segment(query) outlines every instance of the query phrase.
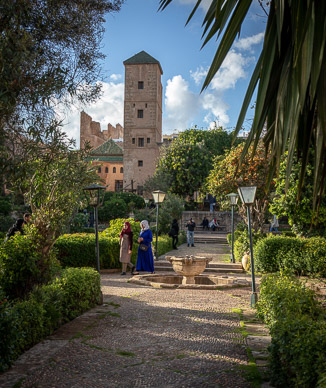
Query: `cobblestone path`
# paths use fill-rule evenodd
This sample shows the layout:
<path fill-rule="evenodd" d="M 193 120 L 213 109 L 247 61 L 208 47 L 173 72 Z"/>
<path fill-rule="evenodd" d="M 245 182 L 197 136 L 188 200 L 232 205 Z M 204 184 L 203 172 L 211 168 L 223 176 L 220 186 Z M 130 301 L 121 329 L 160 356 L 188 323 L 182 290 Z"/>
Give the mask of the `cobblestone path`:
<path fill-rule="evenodd" d="M 127 283 L 128 278 L 116 274 L 102 275 L 104 305 L 96 308 L 68 324 L 43 343 L 45 361 L 35 366 L 21 382 L 20 387 L 77 387 L 81 388 L 85 387 L 155 387 L 160 388 L 179 387 L 251 387 L 250 383 L 246 380 L 243 369 L 248 363 L 245 341 L 240 332 L 240 324 L 239 315 L 231 310 L 238 308 L 249 309 L 250 288 L 239 288 L 220 290 L 157 289 Z M 56 343 L 57 350 L 52 349 Z"/>

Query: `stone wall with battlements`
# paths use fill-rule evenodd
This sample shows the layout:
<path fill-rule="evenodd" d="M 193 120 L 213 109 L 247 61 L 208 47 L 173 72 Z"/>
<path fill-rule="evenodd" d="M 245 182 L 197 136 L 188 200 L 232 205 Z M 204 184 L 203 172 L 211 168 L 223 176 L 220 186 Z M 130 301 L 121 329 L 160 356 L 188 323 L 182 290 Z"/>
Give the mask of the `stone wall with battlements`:
<path fill-rule="evenodd" d="M 84 147 L 86 142 L 89 142 L 92 147 L 96 148 L 111 138 L 112 139 L 123 139 L 123 127 L 118 123 L 115 127 L 109 123 L 106 130 L 101 131 L 100 123 L 92 120 L 92 117 L 83 111 L 82 111 L 80 115 L 80 148 Z"/>

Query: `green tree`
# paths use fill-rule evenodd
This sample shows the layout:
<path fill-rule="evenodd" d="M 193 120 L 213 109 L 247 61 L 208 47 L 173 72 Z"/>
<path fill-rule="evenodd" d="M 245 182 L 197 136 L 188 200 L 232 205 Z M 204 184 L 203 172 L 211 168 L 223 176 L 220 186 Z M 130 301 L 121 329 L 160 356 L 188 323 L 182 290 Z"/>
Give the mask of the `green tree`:
<path fill-rule="evenodd" d="M 7 176 L 15 170 L 17 165 L 26 154 L 26 148 L 31 142 L 46 143 L 60 131 L 59 124 L 55 119 L 54 107 L 60 103 L 69 104 L 73 101 L 86 102 L 94 101 L 100 94 L 100 73 L 99 60 L 103 59 L 100 44 L 104 30 L 104 15 L 108 12 L 118 11 L 123 0 L 100 0 L 96 1 L 84 0 L 0 0 L 0 168 L 2 172 L 0 185 L 12 183 L 12 177 Z"/>
<path fill-rule="evenodd" d="M 212 130 L 200 130 L 195 128 L 183 132 L 173 141 L 171 145 L 167 146 L 162 150 L 155 175 L 157 177 L 167 176 L 166 181 L 170 183 L 169 191 L 173 193 L 184 197 L 188 196 L 192 197 L 194 192 L 201 187 L 211 168 L 213 157 L 222 154 L 231 147 L 232 139 L 232 135 L 221 128 L 216 128 Z"/>
<path fill-rule="evenodd" d="M 289 180 L 295 153 L 301 162 L 299 180 L 299 192 L 304 186 L 304 180 L 307 170 L 309 148 L 314 147 L 316 151 L 314 160 L 315 170 L 313 185 L 315 203 L 325 191 L 326 159 L 326 75 L 325 71 L 326 60 L 325 35 L 326 2 L 317 0 L 291 1 L 271 0 L 270 3 L 263 47 L 250 81 L 236 127 L 236 134 L 240 129 L 257 86 L 257 102 L 251 131 L 245 146 L 242 159 L 252 143 L 256 148 L 267 122 L 267 131 L 264 137 L 264 142 L 272 151 L 270 178 L 275 168 L 279 167 L 282 155 L 288 148 L 288 154 L 286 176 Z M 203 89 L 207 87 L 221 66 L 235 39 L 240 33 L 241 27 L 253 0 L 229 1 L 212 0 L 203 22 L 204 34 L 204 46 L 217 34 L 221 39 L 203 86 Z M 160 0 L 160 10 L 166 7 L 174 0 Z M 198 0 L 188 20 L 192 18 L 203 0 Z"/>
<path fill-rule="evenodd" d="M 26 203 L 30 206 L 33 216 L 33 223 L 41 240 L 40 245 L 45 260 L 55 241 L 61 233 L 63 227 L 68 225 L 73 216 L 79 208 L 83 208 L 85 195 L 84 197 L 83 188 L 94 182 L 98 179 L 95 171 L 95 167 L 91 167 L 89 163 L 85 162 L 85 157 L 88 150 L 73 151 L 68 147 L 61 146 L 61 149 L 55 144 L 53 149 L 48 149 L 47 152 L 38 155 L 30 154 L 30 160 L 24 161 L 21 165 L 22 173 L 17 181 L 17 186 L 24 195 Z"/>
<path fill-rule="evenodd" d="M 160 206 L 159 217 L 159 231 L 163 233 L 168 233 L 171 227 L 172 220 L 177 218 L 177 220 L 181 219 L 184 208 L 184 200 L 178 196 L 174 194 L 167 194 L 165 199 Z"/>
<path fill-rule="evenodd" d="M 294 161 L 289 179 L 289 188 L 286 190 L 287 155 L 285 155 L 280 167 L 280 171 L 279 175 L 275 181 L 275 194 L 272 202 L 270 206 L 270 211 L 280 217 L 283 216 L 288 216 L 288 221 L 295 233 L 304 234 L 318 233 L 322 234 L 325 232 L 326 214 L 326 195 L 322 195 L 321 202 L 317 215 L 317 211 L 313 209 L 313 185 L 314 167 L 311 162 L 307 164 L 305 184 L 302 190 L 301 200 L 297 202 L 298 194 L 298 180 L 302 163 Z"/>

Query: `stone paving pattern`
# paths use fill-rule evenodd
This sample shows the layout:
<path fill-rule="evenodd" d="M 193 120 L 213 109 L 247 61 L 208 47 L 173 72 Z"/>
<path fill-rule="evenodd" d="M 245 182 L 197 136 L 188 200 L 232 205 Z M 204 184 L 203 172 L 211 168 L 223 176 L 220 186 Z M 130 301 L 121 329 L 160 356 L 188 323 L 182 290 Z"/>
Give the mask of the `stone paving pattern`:
<path fill-rule="evenodd" d="M 241 333 L 239 315 L 231 310 L 240 308 L 250 312 L 250 287 L 216 290 L 160 289 L 128 283 L 129 275 L 123 276 L 116 274 L 101 275 L 104 303 L 64 326 L 40 344 L 31 349 L 18 359 L 11 370 L 0 377 L 0 387 L 12 387 L 20 379 L 20 387 L 81 387 L 151 387 L 155 388 L 184 387 L 252 387 L 243 370 L 248 363 L 247 342 Z"/>

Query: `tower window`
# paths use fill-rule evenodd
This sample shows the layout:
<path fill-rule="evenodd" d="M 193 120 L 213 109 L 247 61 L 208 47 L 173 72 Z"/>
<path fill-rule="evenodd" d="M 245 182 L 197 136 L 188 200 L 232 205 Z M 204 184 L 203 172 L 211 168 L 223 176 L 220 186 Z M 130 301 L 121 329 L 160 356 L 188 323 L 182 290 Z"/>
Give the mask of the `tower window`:
<path fill-rule="evenodd" d="M 108 167 L 105 167 L 105 173 L 108 173 L 109 171 Z"/>
<path fill-rule="evenodd" d="M 136 144 L 136 139 L 134 138 L 132 138 L 132 144 Z"/>
<path fill-rule="evenodd" d="M 143 118 L 143 110 L 138 110 L 137 113 L 137 118 Z"/>
<path fill-rule="evenodd" d="M 142 81 L 138 81 L 138 89 L 144 89 L 144 82 Z"/>
<path fill-rule="evenodd" d="M 147 108 L 147 102 L 145 105 L 145 108 Z"/>
<path fill-rule="evenodd" d="M 142 160 L 138 160 L 138 167 L 142 167 L 143 165 L 143 161 Z"/>
<path fill-rule="evenodd" d="M 116 173 L 116 167 L 113 167 L 113 173 Z"/>
<path fill-rule="evenodd" d="M 120 173 L 123 173 L 123 167 L 120 167 Z"/>
<path fill-rule="evenodd" d="M 150 140 L 151 140 L 148 136 L 147 140 L 147 144 L 150 144 Z"/>
<path fill-rule="evenodd" d="M 98 173 L 101 173 L 101 167 L 98 167 Z"/>
<path fill-rule="evenodd" d="M 144 147 L 144 138 L 138 138 L 138 147 Z"/>

